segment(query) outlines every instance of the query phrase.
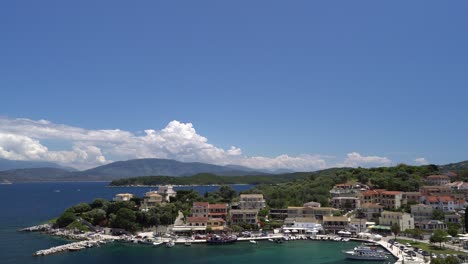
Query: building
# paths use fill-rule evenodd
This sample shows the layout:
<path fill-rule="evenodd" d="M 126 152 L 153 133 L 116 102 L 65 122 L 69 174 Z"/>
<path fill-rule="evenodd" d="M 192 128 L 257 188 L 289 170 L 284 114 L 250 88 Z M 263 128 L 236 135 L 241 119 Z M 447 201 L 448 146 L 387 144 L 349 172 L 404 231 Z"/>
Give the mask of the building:
<path fill-rule="evenodd" d="M 420 192 L 404 192 L 403 195 L 404 203 L 407 204 L 418 204 L 420 202 L 421 194 Z"/>
<path fill-rule="evenodd" d="M 272 219 L 280 219 L 282 220 L 288 217 L 288 210 L 287 208 L 275 209 L 271 208 L 269 212 L 269 217 Z"/>
<path fill-rule="evenodd" d="M 336 184 L 330 191 L 331 197 L 357 197 L 361 190 L 365 190 L 366 186 L 357 185 L 345 184 Z"/>
<path fill-rule="evenodd" d="M 378 219 L 383 211 L 384 209 L 385 208 L 381 205 L 373 203 L 366 203 L 361 205 L 361 212 L 365 215 L 366 219 L 370 221 L 376 219 Z"/>
<path fill-rule="evenodd" d="M 335 208 L 345 210 L 356 209 L 361 207 L 361 203 L 359 198 L 355 197 L 333 197 L 332 200 L 332 204 L 333 208 Z"/>
<path fill-rule="evenodd" d="M 305 233 L 309 230 L 311 230 L 315 229 L 318 231 L 323 231 L 323 227 L 322 226 L 318 221 L 318 220 L 314 218 L 301 217 L 298 217 L 294 218 L 286 218 L 284 222 L 283 230 L 294 230 L 294 229 L 299 231 L 299 233 Z"/>
<path fill-rule="evenodd" d="M 388 191 L 384 189 L 375 189 L 373 190 L 367 190 L 362 192 L 359 196 L 361 203 L 371 203 L 383 205 L 385 209 L 397 209 L 402 206 L 403 192 L 397 191 Z"/>
<path fill-rule="evenodd" d="M 158 189 L 157 193 L 163 196 L 165 200 L 165 201 L 170 202 L 170 198 L 172 197 L 176 197 L 176 193 L 173 189 L 173 186 L 171 185 L 165 185 L 163 186 L 159 186 Z"/>
<path fill-rule="evenodd" d="M 228 204 L 209 204 L 208 207 L 208 217 L 211 219 L 220 218 L 226 220 L 227 218 Z"/>
<path fill-rule="evenodd" d="M 187 226 L 207 226 L 208 222 L 208 217 L 187 217 L 186 222 Z"/>
<path fill-rule="evenodd" d="M 145 194 L 141 207 L 142 212 L 143 211 L 147 211 L 152 208 L 162 203 L 163 201 L 163 197 L 159 194 L 157 192 L 151 191 L 146 193 Z"/>
<path fill-rule="evenodd" d="M 353 232 L 357 233 L 366 232 L 367 230 L 368 224 L 367 219 L 353 218 L 351 218 L 348 225 L 348 229 Z"/>
<path fill-rule="evenodd" d="M 314 218 L 320 220 L 322 220 L 324 216 L 332 216 L 334 212 L 338 212 L 339 210 L 334 208 L 328 207 L 288 207 L 288 218 L 303 217 L 309 217 Z"/>
<path fill-rule="evenodd" d="M 431 206 L 423 204 L 418 204 L 416 205 L 411 205 L 411 214 L 414 218 L 415 224 L 416 227 L 420 227 L 421 222 L 424 221 L 431 220 L 433 216 L 434 210 L 435 209 Z"/>
<path fill-rule="evenodd" d="M 220 231 L 224 230 L 224 229 L 226 225 L 226 221 L 222 218 L 212 218 L 207 221 L 207 227 L 214 231 Z"/>
<path fill-rule="evenodd" d="M 241 194 L 240 197 L 239 207 L 243 210 L 248 210 L 252 209 L 259 210 L 265 207 L 266 203 L 262 194 Z"/>
<path fill-rule="evenodd" d="M 457 214 L 445 214 L 444 217 L 445 223 L 450 224 L 461 224 L 461 216 Z"/>
<path fill-rule="evenodd" d="M 209 203 L 207 202 L 194 202 L 192 206 L 191 212 L 191 216 L 194 217 L 208 217 L 209 213 Z"/>
<path fill-rule="evenodd" d="M 420 189 L 421 196 L 431 196 L 446 195 L 450 195 L 452 194 L 452 190 L 450 187 L 446 186 L 421 186 Z"/>
<path fill-rule="evenodd" d="M 446 184 L 444 185 L 454 190 L 460 191 L 464 191 L 468 190 L 468 182 L 457 181 L 455 182 L 454 182 Z"/>
<path fill-rule="evenodd" d="M 444 222 L 437 220 L 425 220 L 423 221 L 422 221 L 419 228 L 422 230 L 427 231 L 433 231 L 437 229 L 446 230 L 447 230 L 447 224 L 444 223 Z"/>
<path fill-rule="evenodd" d="M 397 223 L 402 231 L 406 230 L 407 229 L 414 229 L 414 219 L 410 214 L 406 213 L 399 212 L 383 211 L 379 220 L 379 225 L 391 227 L 393 224 Z"/>
<path fill-rule="evenodd" d="M 314 207 L 318 208 L 316 207 L 321 207 L 321 204 L 317 202 L 311 201 L 312 202 L 308 202 L 302 205 L 305 207 Z"/>
<path fill-rule="evenodd" d="M 450 177 L 446 175 L 430 175 L 425 178 L 426 183 L 429 185 L 439 186 L 444 185 L 450 183 Z"/>
<path fill-rule="evenodd" d="M 258 210 L 254 209 L 231 209 L 229 215 L 230 213 L 230 223 L 233 224 L 241 224 L 245 223 L 252 224 L 256 224 L 257 222 Z"/>
<path fill-rule="evenodd" d="M 330 233 L 337 233 L 338 231 L 345 230 L 348 226 L 349 221 L 347 217 L 341 216 L 324 216 L 323 219 L 323 223 L 322 225 L 325 230 L 326 231 Z"/>
<path fill-rule="evenodd" d="M 464 206 L 459 204 L 460 202 L 456 200 L 454 197 L 450 196 L 423 196 L 421 199 L 422 204 L 424 204 L 430 206 L 434 209 L 436 209 L 441 211 L 445 213 L 449 212 L 453 212 L 457 209 L 460 209 Z M 464 202 L 463 200 L 461 203 L 463 204 Z"/>
<path fill-rule="evenodd" d="M 119 193 L 121 194 L 116 194 L 114 198 L 113 197 L 113 201 L 118 202 L 126 201 L 130 201 L 134 196 L 133 194 L 127 193 Z"/>

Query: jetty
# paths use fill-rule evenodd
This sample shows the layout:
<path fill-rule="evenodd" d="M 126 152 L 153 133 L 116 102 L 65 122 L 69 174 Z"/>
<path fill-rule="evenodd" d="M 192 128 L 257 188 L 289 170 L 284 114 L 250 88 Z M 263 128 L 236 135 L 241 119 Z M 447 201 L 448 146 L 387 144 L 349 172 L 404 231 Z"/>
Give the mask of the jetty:
<path fill-rule="evenodd" d="M 32 255 L 37 256 L 44 256 L 58 253 L 66 251 L 78 251 L 82 249 L 87 248 L 98 246 L 103 241 L 78 241 L 80 242 L 75 242 L 46 249 L 37 251 Z"/>

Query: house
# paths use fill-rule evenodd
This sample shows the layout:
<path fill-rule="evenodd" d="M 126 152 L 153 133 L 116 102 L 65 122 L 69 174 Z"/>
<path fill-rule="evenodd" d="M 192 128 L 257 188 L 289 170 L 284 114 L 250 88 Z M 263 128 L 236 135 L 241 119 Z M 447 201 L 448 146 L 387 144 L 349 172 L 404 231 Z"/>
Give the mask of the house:
<path fill-rule="evenodd" d="M 365 190 L 365 186 L 358 185 L 344 184 L 336 184 L 330 191 L 331 197 L 357 197 L 357 196 L 361 190 Z"/>
<path fill-rule="evenodd" d="M 444 217 L 445 223 L 450 224 L 461 224 L 461 216 L 457 214 L 445 214 Z"/>
<path fill-rule="evenodd" d="M 258 211 L 266 206 L 266 203 L 262 194 L 241 194 L 240 197 L 239 207 L 243 210 L 247 210 L 254 209 Z"/>
<path fill-rule="evenodd" d="M 333 197 L 332 200 L 332 204 L 333 208 L 341 209 L 343 210 L 348 209 L 346 210 L 352 209 L 356 209 L 361 207 L 361 203 L 359 198 L 355 197 Z"/>
<path fill-rule="evenodd" d="M 244 223 L 255 224 L 257 223 L 258 210 L 254 209 L 231 209 L 229 215 L 230 213 L 230 223 L 233 224 L 240 224 Z"/>
<path fill-rule="evenodd" d="M 421 221 L 426 221 L 432 219 L 433 214 L 435 209 L 431 206 L 423 204 L 417 204 L 415 205 L 411 205 L 411 214 L 413 217 L 415 222 L 415 226 L 419 228 Z"/>
<path fill-rule="evenodd" d="M 429 196 L 446 195 L 450 195 L 452 194 L 452 190 L 450 187 L 446 186 L 421 186 L 420 189 L 421 196 Z"/>
<path fill-rule="evenodd" d="M 288 218 L 303 217 L 310 217 L 322 220 L 324 216 L 332 216 L 334 212 L 338 212 L 339 210 L 334 208 L 328 207 L 288 207 Z"/>
<path fill-rule="evenodd" d="M 386 209 L 396 209 L 402 206 L 403 192 L 397 191 L 388 191 L 384 189 L 376 189 L 372 190 L 367 190 L 360 193 L 359 197 L 361 201 L 361 204 L 366 203 L 376 203 L 382 205 Z"/>
<path fill-rule="evenodd" d="M 366 203 L 361 205 L 361 212 L 365 215 L 366 219 L 370 221 L 371 220 L 378 219 L 383 211 L 384 209 L 385 208 L 381 205 L 373 203 Z"/>
<path fill-rule="evenodd" d="M 226 221 L 222 218 L 212 218 L 207 221 L 207 227 L 211 228 L 211 230 L 216 231 L 220 231 L 224 230 L 224 229 L 226 225 Z"/>
<path fill-rule="evenodd" d="M 342 230 L 345 230 L 348 226 L 349 221 L 347 217 L 341 216 L 324 216 L 322 225 L 324 229 L 328 232 L 333 233 L 335 233 Z"/>
<path fill-rule="evenodd" d="M 420 202 L 421 194 L 420 192 L 404 192 L 403 195 L 403 199 L 405 204 L 418 204 Z"/>
<path fill-rule="evenodd" d="M 447 230 L 447 224 L 444 223 L 444 222 L 437 220 L 425 220 L 423 221 L 422 221 L 419 228 L 422 230 L 427 231 L 433 231 L 437 229 L 446 230 Z"/>
<path fill-rule="evenodd" d="M 133 194 L 127 193 L 119 193 L 121 194 L 116 194 L 114 198 L 113 197 L 113 201 L 118 202 L 126 201 L 130 201 L 134 196 Z"/>
<path fill-rule="evenodd" d="M 448 212 L 453 212 L 457 209 L 460 209 L 459 201 L 455 200 L 455 198 L 451 196 L 425 196 L 421 197 L 421 204 L 423 204 L 428 205 L 435 209 L 440 210 L 445 213 Z"/>
<path fill-rule="evenodd" d="M 444 185 L 450 183 L 450 177 L 446 175 L 430 175 L 425 178 L 426 183 L 429 185 L 439 186 Z"/>
<path fill-rule="evenodd" d="M 208 217 L 187 217 L 186 221 L 186 225 L 189 226 L 207 226 L 208 222 Z"/>
<path fill-rule="evenodd" d="M 173 189 L 173 186 L 171 185 L 162 185 L 164 186 L 159 186 L 158 189 L 157 193 L 163 196 L 165 200 L 165 201 L 170 202 L 170 198 L 172 197 L 176 197 L 176 193 Z"/>
<path fill-rule="evenodd" d="M 228 204 L 209 204 L 208 207 L 208 216 L 210 219 L 215 218 L 220 218 L 226 220 L 227 216 Z"/>
<path fill-rule="evenodd" d="M 410 214 L 406 213 L 399 212 L 383 211 L 379 220 L 379 225 L 391 227 L 393 224 L 397 223 L 402 231 L 406 230 L 407 229 L 414 229 L 414 219 Z"/>
<path fill-rule="evenodd" d="M 141 207 L 140 207 L 142 211 L 147 211 L 152 208 L 163 202 L 163 198 L 161 195 L 154 191 L 149 191 L 151 192 L 146 192 L 144 197 L 143 200 Z"/>
<path fill-rule="evenodd" d="M 194 217 L 208 217 L 209 213 L 209 203 L 207 202 L 194 202 L 191 209 L 191 216 Z"/>
<path fill-rule="evenodd" d="M 269 217 L 272 219 L 284 219 L 288 217 L 288 210 L 287 208 L 283 208 L 277 209 L 272 208 L 269 212 Z"/>
<path fill-rule="evenodd" d="M 448 183 L 444 185 L 454 190 L 461 191 L 465 191 L 468 190 L 468 182 L 458 181 L 450 183 Z"/>
<path fill-rule="evenodd" d="M 286 230 L 295 229 L 299 231 L 299 233 L 306 233 L 306 231 L 310 230 L 315 229 L 318 231 L 323 230 L 323 229 L 322 225 L 318 222 L 318 220 L 314 218 L 302 217 L 298 217 L 294 218 L 287 218 L 285 219 L 283 229 Z"/>
<path fill-rule="evenodd" d="M 368 224 L 367 219 L 353 218 L 351 218 L 348 226 L 350 231 L 357 233 L 365 232 L 367 230 Z"/>

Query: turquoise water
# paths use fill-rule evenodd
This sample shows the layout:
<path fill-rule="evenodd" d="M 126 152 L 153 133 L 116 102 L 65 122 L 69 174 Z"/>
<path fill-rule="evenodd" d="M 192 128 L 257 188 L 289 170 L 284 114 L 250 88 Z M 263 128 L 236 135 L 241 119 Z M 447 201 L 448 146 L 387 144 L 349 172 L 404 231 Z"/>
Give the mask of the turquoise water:
<path fill-rule="evenodd" d="M 282 244 L 277 244 L 265 241 L 253 245 L 249 243 L 239 243 L 220 246 L 194 245 L 187 247 L 181 245 L 171 248 L 160 247 L 156 248 L 144 245 L 122 244 L 107 244 L 101 247 L 43 257 L 33 257 L 32 252 L 68 242 L 62 239 L 36 233 L 29 233 L 15 232 L 19 228 L 34 225 L 54 217 L 61 213 L 64 209 L 80 202 L 88 202 L 97 197 L 110 199 L 117 193 L 124 191 L 141 195 L 150 188 L 105 188 L 106 183 L 36 183 L 28 184 L 0 185 L 0 240 L 0 263 L 62 263 L 73 264 L 110 263 L 114 264 L 143 263 L 153 263 L 164 262 L 169 264 L 186 263 L 296 263 L 366 263 L 354 261 L 346 261 L 340 250 L 352 248 L 358 244 L 350 242 L 346 243 L 315 241 L 294 241 Z M 202 193 L 214 190 L 218 187 L 195 187 Z M 234 186 L 239 191 L 250 187 L 248 186 Z"/>

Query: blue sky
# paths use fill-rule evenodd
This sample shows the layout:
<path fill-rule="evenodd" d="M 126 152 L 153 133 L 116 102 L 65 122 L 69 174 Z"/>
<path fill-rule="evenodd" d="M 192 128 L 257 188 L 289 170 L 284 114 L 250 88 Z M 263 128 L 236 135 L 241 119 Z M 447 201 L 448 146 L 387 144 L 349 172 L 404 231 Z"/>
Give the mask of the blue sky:
<path fill-rule="evenodd" d="M 393 164 L 400 162 L 413 163 L 417 157 L 438 165 L 467 159 L 468 68 L 467 3 L 462 1 L 446 3 L 438 1 L 394 1 L 390 2 L 362 1 L 234 1 L 141 1 L 137 3 L 125 1 L 8 1 L 0 4 L 0 73 L 1 101 L 0 114 L 4 120 L 0 133 L 19 135 L 35 140 L 50 151 L 69 151 L 76 145 L 99 148 L 106 161 L 122 159 L 122 153 L 91 140 L 79 140 L 10 129 L 5 126 L 18 118 L 25 118 L 33 122 L 44 119 L 55 126 L 62 125 L 91 131 L 118 129 L 142 136 L 146 129 L 163 130 L 174 119 L 181 124 L 192 123 L 197 135 L 206 138 L 208 143 L 224 151 L 233 146 L 242 150 L 242 157 L 273 157 L 285 154 L 292 157 L 307 155 L 325 157 L 326 167 L 344 163 L 349 153 L 386 158 Z M 195 155 L 188 158 L 179 154 L 198 150 L 192 146 L 163 155 L 157 147 L 125 158 L 149 156 L 224 163 L 237 161 Z M 53 159 L 54 155 L 43 156 L 23 155 L 24 147 L 8 139 L 3 139 L 3 157 L 22 159 Z M 60 162 L 73 164 L 77 160 L 59 158 Z M 274 166 L 296 167 L 286 162 Z"/>

